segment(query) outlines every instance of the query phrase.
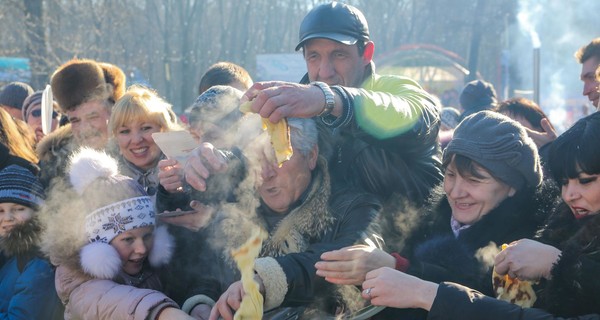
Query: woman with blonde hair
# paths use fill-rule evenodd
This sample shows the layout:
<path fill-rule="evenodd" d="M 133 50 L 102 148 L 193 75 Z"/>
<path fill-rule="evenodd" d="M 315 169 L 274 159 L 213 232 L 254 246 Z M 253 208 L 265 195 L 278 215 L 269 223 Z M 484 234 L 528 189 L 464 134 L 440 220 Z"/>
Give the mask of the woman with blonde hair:
<path fill-rule="evenodd" d="M 132 86 L 126 92 L 114 105 L 109 123 L 109 133 L 118 147 L 120 156 L 119 158 L 120 170 L 123 174 L 137 180 L 151 196 L 155 195 L 158 186 L 157 167 L 158 161 L 165 157 L 152 137 L 152 133 L 158 132 L 184 130 L 177 122 L 177 116 L 173 111 L 171 105 L 158 96 L 154 90 L 140 86 Z"/>
<path fill-rule="evenodd" d="M 24 135 L 19 126 L 9 113 L 3 109 L 0 108 L 0 142 L 8 147 L 10 151 L 10 154 L 23 158 L 32 163 L 37 164 L 39 160 L 35 152 L 31 141 Z"/>

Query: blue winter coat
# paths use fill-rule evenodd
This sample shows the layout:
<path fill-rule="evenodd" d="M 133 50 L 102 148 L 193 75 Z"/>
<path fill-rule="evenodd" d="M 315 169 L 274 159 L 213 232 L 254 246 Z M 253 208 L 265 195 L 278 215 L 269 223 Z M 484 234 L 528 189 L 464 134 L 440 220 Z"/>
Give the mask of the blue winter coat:
<path fill-rule="evenodd" d="M 0 319 L 51 319 L 59 305 L 54 283 L 54 271 L 50 263 L 45 260 L 38 257 L 34 257 L 25 262 L 22 256 L 18 258 L 13 256 L 4 264 L 0 270 Z M 19 268 L 19 262 L 24 263 L 21 271 Z"/>

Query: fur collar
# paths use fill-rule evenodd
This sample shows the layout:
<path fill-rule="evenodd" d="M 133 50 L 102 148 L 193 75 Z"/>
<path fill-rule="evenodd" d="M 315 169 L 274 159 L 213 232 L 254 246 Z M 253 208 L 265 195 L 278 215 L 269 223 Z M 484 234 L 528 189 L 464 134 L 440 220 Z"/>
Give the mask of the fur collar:
<path fill-rule="evenodd" d="M 71 144 L 74 139 L 72 129 L 70 124 L 60 127 L 43 138 L 38 144 L 36 148 L 36 151 L 41 159 L 49 159 L 53 156 L 57 156 L 63 153 L 63 149 Z M 72 148 L 70 147 L 66 149 L 68 149 L 69 153 Z"/>
<path fill-rule="evenodd" d="M 70 124 L 68 124 L 54 131 L 40 141 L 37 146 L 36 151 L 39 157 L 41 170 L 40 173 L 40 180 L 44 186 L 48 187 L 53 179 L 57 177 L 64 178 L 69 156 L 75 148 L 76 144 Z"/>
<path fill-rule="evenodd" d="M 298 207 L 294 209 L 278 224 L 276 228 L 264 243 L 261 256 L 270 256 L 274 257 L 296 252 L 304 251 L 309 245 L 311 240 L 319 237 L 325 232 L 331 228 L 335 221 L 335 218 L 329 209 L 330 187 L 330 179 L 327 170 L 326 161 L 320 157 L 317 168 L 312 181 L 311 188 L 305 201 Z"/>
<path fill-rule="evenodd" d="M 42 229 L 41 223 L 38 218 L 34 216 L 33 218 L 20 225 L 14 227 L 6 237 L 0 238 L 0 249 L 7 257 L 23 255 L 29 253 L 38 249 L 38 245 L 40 242 L 40 236 Z"/>

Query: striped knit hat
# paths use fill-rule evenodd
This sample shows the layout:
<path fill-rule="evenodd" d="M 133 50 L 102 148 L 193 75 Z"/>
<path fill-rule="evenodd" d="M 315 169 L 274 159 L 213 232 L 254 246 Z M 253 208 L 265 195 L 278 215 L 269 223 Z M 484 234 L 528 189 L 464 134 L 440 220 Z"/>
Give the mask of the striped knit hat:
<path fill-rule="evenodd" d="M 43 187 L 40 182 L 39 179 L 28 170 L 18 165 L 10 165 L 0 171 L 0 203 L 4 203 L 8 202 L 20 204 L 31 208 L 36 209 L 43 204 L 45 196 Z"/>

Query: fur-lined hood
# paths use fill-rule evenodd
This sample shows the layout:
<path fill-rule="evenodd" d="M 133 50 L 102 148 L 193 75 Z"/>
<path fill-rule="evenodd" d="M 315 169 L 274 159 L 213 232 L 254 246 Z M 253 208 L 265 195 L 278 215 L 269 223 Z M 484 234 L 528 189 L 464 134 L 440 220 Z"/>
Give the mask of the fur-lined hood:
<path fill-rule="evenodd" d="M 33 218 L 20 225 L 14 227 L 6 237 L 0 237 L 0 250 L 5 256 L 9 257 L 35 253 L 38 249 L 42 227 L 40 222 L 36 215 Z"/>

